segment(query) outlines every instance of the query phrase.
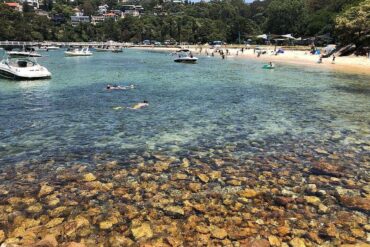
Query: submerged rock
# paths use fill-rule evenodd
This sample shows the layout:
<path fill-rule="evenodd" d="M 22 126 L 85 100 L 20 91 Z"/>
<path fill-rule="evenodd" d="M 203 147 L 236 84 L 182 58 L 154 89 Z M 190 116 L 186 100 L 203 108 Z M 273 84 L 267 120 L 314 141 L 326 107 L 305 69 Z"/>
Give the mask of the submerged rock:
<path fill-rule="evenodd" d="M 38 194 L 38 197 L 42 197 L 46 195 L 50 194 L 54 191 L 54 187 L 50 186 L 47 185 L 47 184 L 43 184 L 45 185 L 42 185 Z"/>
<path fill-rule="evenodd" d="M 268 241 L 264 239 L 257 239 L 251 238 L 246 240 L 241 243 L 241 246 L 250 247 L 269 247 L 270 245 L 269 241 Z"/>
<path fill-rule="evenodd" d="M 54 218 L 45 225 L 47 228 L 51 228 L 61 224 L 64 220 L 64 218 Z"/>
<path fill-rule="evenodd" d="M 291 247 L 306 247 L 305 241 L 301 238 L 293 238 L 289 243 Z"/>
<path fill-rule="evenodd" d="M 95 175 L 91 173 L 86 173 L 88 174 L 84 174 L 83 179 L 85 182 L 91 182 L 96 180 L 96 179 Z"/>
<path fill-rule="evenodd" d="M 256 190 L 250 189 L 245 189 L 241 191 L 240 190 L 239 195 L 242 197 L 249 198 L 253 198 L 259 195 L 259 194 Z"/>
<path fill-rule="evenodd" d="M 365 198 L 358 196 L 339 196 L 339 199 L 340 203 L 347 207 L 352 209 L 359 210 L 370 213 L 370 198 Z"/>
<path fill-rule="evenodd" d="M 153 232 L 149 223 L 144 223 L 138 226 L 134 227 L 131 228 L 131 232 L 135 240 L 145 239 L 149 239 L 149 238 L 153 237 Z"/>
<path fill-rule="evenodd" d="M 213 225 L 212 224 L 209 228 L 211 235 L 213 238 L 222 239 L 226 238 L 227 236 L 228 235 L 226 230 Z"/>
<path fill-rule="evenodd" d="M 0 230 L 0 243 L 4 241 L 6 237 L 5 234 L 6 233 L 2 230 Z"/>
<path fill-rule="evenodd" d="M 196 192 L 200 191 L 201 187 L 201 184 L 199 183 L 189 183 L 189 188 L 192 192 Z"/>
<path fill-rule="evenodd" d="M 43 208 L 41 204 L 40 203 L 36 203 L 36 204 L 29 206 L 26 210 L 27 212 L 32 213 L 39 213 L 41 212 Z"/>
<path fill-rule="evenodd" d="M 317 175 L 325 175 L 330 176 L 339 177 L 343 175 L 342 170 L 343 172 L 343 167 L 336 166 L 328 163 L 321 162 L 321 163 L 314 164 L 312 168 L 311 169 L 311 173 Z"/>
<path fill-rule="evenodd" d="M 207 175 L 203 174 L 198 174 L 198 178 L 204 183 L 208 183 L 209 181 L 209 177 Z"/>
<path fill-rule="evenodd" d="M 105 230 L 109 229 L 113 227 L 113 222 L 111 221 L 103 221 L 99 223 L 99 225 L 100 229 Z"/>
<path fill-rule="evenodd" d="M 165 207 L 164 210 L 166 212 L 170 214 L 170 215 L 174 215 L 174 216 L 178 215 L 182 215 L 181 216 L 185 214 L 184 209 L 178 206 L 167 206 L 169 207 Z"/>
<path fill-rule="evenodd" d="M 278 237 L 271 235 L 268 237 L 268 240 L 271 246 L 279 246 L 281 245 L 281 241 Z"/>
<path fill-rule="evenodd" d="M 35 244 L 35 247 L 57 247 L 58 245 L 58 243 L 54 235 L 46 235 L 44 238 Z"/>
<path fill-rule="evenodd" d="M 318 206 L 321 202 L 320 198 L 319 198 L 315 196 L 304 196 L 305 201 L 309 204 L 313 205 Z"/>

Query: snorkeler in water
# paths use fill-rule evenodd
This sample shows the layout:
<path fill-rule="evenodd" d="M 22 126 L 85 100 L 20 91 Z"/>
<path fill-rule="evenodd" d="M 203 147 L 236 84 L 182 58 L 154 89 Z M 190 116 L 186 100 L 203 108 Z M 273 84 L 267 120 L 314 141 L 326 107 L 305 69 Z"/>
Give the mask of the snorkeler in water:
<path fill-rule="evenodd" d="M 112 85 L 108 84 L 106 87 L 107 90 L 124 90 L 133 89 L 135 86 L 132 84 L 128 86 L 126 86 Z"/>
<path fill-rule="evenodd" d="M 141 109 L 146 107 L 149 106 L 149 102 L 145 100 L 144 101 L 136 104 L 132 107 L 129 109 L 136 109 L 134 110 L 138 109 Z"/>

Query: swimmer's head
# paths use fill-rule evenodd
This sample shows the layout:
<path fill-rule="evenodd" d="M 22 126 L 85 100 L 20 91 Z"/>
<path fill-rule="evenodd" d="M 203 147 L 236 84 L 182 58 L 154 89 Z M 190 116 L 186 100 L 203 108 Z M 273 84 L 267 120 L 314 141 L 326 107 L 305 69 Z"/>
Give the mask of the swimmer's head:
<path fill-rule="evenodd" d="M 148 102 L 149 101 L 145 100 L 142 102 L 147 104 Z"/>

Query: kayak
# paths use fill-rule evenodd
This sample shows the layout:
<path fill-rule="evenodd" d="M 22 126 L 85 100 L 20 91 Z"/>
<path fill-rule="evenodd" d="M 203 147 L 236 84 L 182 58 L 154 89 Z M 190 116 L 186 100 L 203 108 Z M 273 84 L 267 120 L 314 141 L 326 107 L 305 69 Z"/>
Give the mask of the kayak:
<path fill-rule="evenodd" d="M 267 64 L 265 65 L 261 68 L 266 69 L 274 69 L 275 67 L 273 64 L 272 66 Z"/>

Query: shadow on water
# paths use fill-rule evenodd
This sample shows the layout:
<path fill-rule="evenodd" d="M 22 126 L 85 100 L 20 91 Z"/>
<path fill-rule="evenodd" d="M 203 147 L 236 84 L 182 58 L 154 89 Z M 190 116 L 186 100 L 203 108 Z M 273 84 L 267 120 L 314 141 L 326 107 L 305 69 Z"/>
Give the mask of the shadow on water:
<path fill-rule="evenodd" d="M 370 90 L 369 86 L 362 85 L 352 86 L 341 86 L 337 85 L 339 86 L 333 86 L 333 88 L 339 91 L 347 93 L 354 94 L 370 95 Z"/>

